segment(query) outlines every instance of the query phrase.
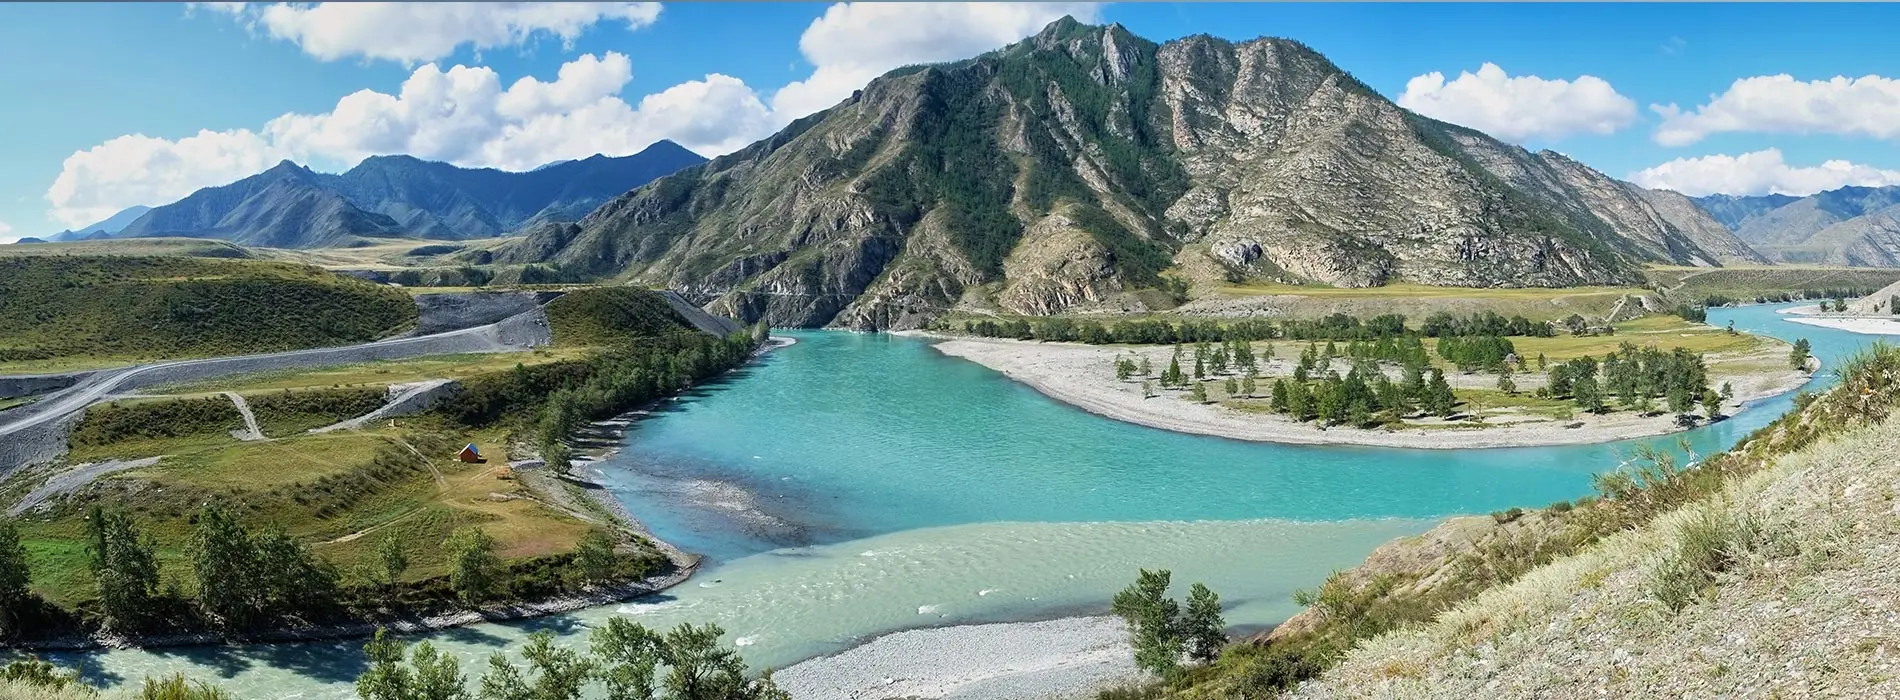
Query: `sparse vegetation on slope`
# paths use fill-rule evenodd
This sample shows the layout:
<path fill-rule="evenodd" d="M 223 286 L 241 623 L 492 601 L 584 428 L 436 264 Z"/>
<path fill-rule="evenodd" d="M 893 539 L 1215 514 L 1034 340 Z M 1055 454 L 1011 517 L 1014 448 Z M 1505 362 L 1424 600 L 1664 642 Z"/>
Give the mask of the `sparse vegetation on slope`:
<path fill-rule="evenodd" d="M 1708 673 L 1680 674 L 1681 666 L 1645 663 L 1639 648 L 1675 659 L 1675 650 L 1708 649 L 1750 608 L 1747 601 L 1765 589 L 1789 592 L 1788 584 L 1839 561 L 1843 545 L 1858 542 L 1870 553 L 1893 548 L 1897 532 L 1841 522 L 1856 515 L 1804 512 L 1871 500 L 1874 512 L 1891 512 L 1890 496 L 1876 486 L 1895 477 L 1870 470 L 1896 448 L 1865 445 L 1892 433 L 1888 416 L 1900 401 L 1900 349 L 1878 345 L 1837 368 L 1844 380 L 1827 394 L 1798 398 L 1798 408 L 1721 454 L 1686 462 L 1657 450 L 1639 453 L 1628 468 L 1598 477 L 1598 495 L 1541 509 L 1452 520 L 1427 534 L 1381 547 L 1361 567 L 1341 572 L 1298 599 L 1310 608 L 1269 635 L 1230 647 L 1215 664 L 1140 692 L 1145 697 L 1272 697 L 1310 679 L 1321 679 L 1301 696 L 1468 697 L 1490 682 L 1540 698 L 1609 688 L 1613 695 L 1679 694 L 1685 688 L 1721 694 L 1741 683 L 1770 681 L 1765 675 L 1725 677 L 1738 666 L 1779 669 L 1793 657 L 1771 646 L 1755 646 L 1728 659 L 1695 661 Z M 1853 619 L 1858 607 L 1805 601 L 1797 625 L 1815 625 L 1817 617 Z M 1750 639 L 1793 641 L 1830 637 L 1776 630 L 1754 615 Z M 1815 671 L 1825 678 L 1847 678 L 1839 668 Z M 1848 572 L 1833 581 L 1886 575 Z M 1860 639 L 1835 637 L 1832 643 L 1852 648 Z M 1876 675 L 1861 675 L 1853 683 L 1885 683 Z M 1890 559 L 1884 556 L 1846 559 L 1850 564 Z M 1476 659 L 1486 659 L 1482 674 L 1470 675 Z M 1754 592 L 1728 598 L 1726 586 Z M 1861 533 L 1855 541 L 1838 539 L 1848 531 Z M 1778 498 L 1784 506 L 1760 508 Z"/>
<path fill-rule="evenodd" d="M 631 287 L 604 287 L 578 290 L 565 294 L 549 303 L 546 310 L 555 343 L 568 346 L 600 346 L 624 344 L 638 338 L 698 332 L 672 308 L 660 294 L 651 290 Z"/>
<path fill-rule="evenodd" d="M 413 300 L 402 292 L 311 268 L 277 263 L 174 257 L 57 257 L 0 258 L 0 366 L 24 369 L 69 358 L 157 359 L 255 353 L 360 343 L 387 336 L 414 322 L 417 314 Z"/>

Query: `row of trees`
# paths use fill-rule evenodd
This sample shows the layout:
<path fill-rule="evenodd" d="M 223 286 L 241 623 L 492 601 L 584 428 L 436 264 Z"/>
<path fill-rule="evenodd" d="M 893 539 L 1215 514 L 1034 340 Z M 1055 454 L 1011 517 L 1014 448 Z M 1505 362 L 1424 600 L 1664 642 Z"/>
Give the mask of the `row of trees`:
<path fill-rule="evenodd" d="M 97 610 L 104 627 L 122 633 L 138 633 L 163 622 L 176 627 L 193 612 L 215 629 L 234 634 L 288 624 L 307 624 L 337 617 L 348 592 L 336 567 L 276 526 L 254 531 L 220 504 L 203 506 L 184 548 L 194 597 L 188 599 L 176 582 L 168 585 L 161 579 L 157 540 L 141 532 L 128 514 L 96 505 L 86 515 L 87 561 L 97 588 Z M 497 542 L 480 528 L 466 527 L 456 531 L 441 545 L 449 560 L 449 588 L 464 602 L 475 606 L 507 595 L 511 571 L 497 553 Z M 31 592 L 32 568 L 15 522 L 0 518 L 0 637 L 13 637 L 24 631 L 21 621 L 43 611 L 44 602 Z M 618 575 L 622 558 L 607 534 L 594 530 L 583 537 L 567 563 L 572 579 L 596 584 Z M 377 542 L 372 560 L 360 566 L 358 576 L 381 589 L 387 600 L 411 566 L 404 541 L 390 534 Z"/>
<path fill-rule="evenodd" d="M 1331 371 L 1316 382 L 1276 379 L 1269 390 L 1269 409 L 1302 422 L 1316 420 L 1325 425 L 1347 424 L 1360 427 L 1369 427 L 1396 422 L 1405 416 L 1420 412 L 1440 416 L 1453 416 L 1458 401 L 1442 372 L 1434 367 L 1428 377 L 1409 365 L 1401 382 L 1393 382 L 1384 373 L 1355 367 L 1343 376 Z"/>
<path fill-rule="evenodd" d="M 1408 328 L 1403 314 L 1386 314 L 1364 319 L 1341 313 L 1314 319 L 1248 319 L 1228 322 L 1184 320 L 1128 319 L 1107 324 L 1097 321 L 1058 317 L 1042 319 L 972 320 L 955 327 L 945 320 L 934 326 L 935 330 L 958 331 L 976 336 L 1101 344 L 1182 344 L 1283 339 L 1299 340 L 1368 341 L 1414 335 L 1429 337 L 1480 335 L 1549 337 L 1557 331 L 1552 324 L 1517 316 L 1505 317 L 1492 312 L 1460 316 L 1442 312 L 1429 315 L 1416 331 Z"/>
<path fill-rule="evenodd" d="M 1572 399 L 1579 409 L 1600 414 L 1610 409 L 1610 396 L 1615 396 L 1622 407 L 1649 413 L 1660 399 L 1668 410 L 1680 415 L 1690 413 L 1701 403 L 1711 420 L 1719 415 L 1721 404 L 1732 396 L 1732 389 L 1725 384 L 1721 393 L 1710 390 L 1705 363 L 1701 355 L 1679 347 L 1667 352 L 1651 347 L 1640 348 L 1624 342 L 1617 351 L 1607 354 L 1600 362 L 1589 355 L 1550 366 L 1547 385 L 1537 391 L 1541 398 Z"/>
<path fill-rule="evenodd" d="M 612 700 L 789 700 L 790 696 L 773 683 L 770 672 L 757 679 L 748 678 L 747 666 L 735 651 L 718 643 L 725 631 L 717 625 L 682 624 L 662 634 L 618 616 L 592 631 L 587 651 L 555 646 L 552 634 L 541 631 L 530 636 L 522 654 L 526 666 L 518 666 L 500 652 L 492 654 L 474 697 L 483 700 L 578 700 L 583 697 L 603 697 Z M 370 667 L 356 680 L 357 695 L 364 700 L 470 700 L 468 681 L 455 657 L 437 651 L 426 641 L 409 648 L 380 631 L 365 647 Z"/>

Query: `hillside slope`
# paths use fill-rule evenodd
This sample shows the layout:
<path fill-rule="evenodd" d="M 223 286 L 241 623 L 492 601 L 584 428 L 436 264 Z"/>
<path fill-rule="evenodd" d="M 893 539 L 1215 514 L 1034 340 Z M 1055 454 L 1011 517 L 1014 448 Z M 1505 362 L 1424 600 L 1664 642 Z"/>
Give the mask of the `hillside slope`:
<path fill-rule="evenodd" d="M 180 257 L 27 256 L 0 259 L 0 363 L 27 362 L 74 357 L 149 359 L 241 354 L 359 343 L 384 337 L 414 322 L 417 313 L 414 301 L 403 292 L 308 267 L 280 263 Z"/>
<path fill-rule="evenodd" d="M 1746 197 L 1717 195 L 1693 199 L 1742 240 L 1777 262 L 1871 267 L 1900 267 L 1900 186 L 1878 187 L 1849 186 L 1804 197 L 1777 195 Z"/>
<path fill-rule="evenodd" d="M 1400 109 L 1301 43 L 1268 37 L 1238 44 L 1201 35 L 1157 45 L 1116 26 L 1090 27 L 1065 18 L 1023 42 L 966 61 L 894 70 L 833 109 L 802 119 L 762 142 L 615 198 L 575 225 L 542 225 L 501 255 L 508 263 L 555 262 L 574 274 L 616 275 L 678 290 L 728 316 L 794 326 L 913 327 L 951 307 L 1037 314 L 1070 311 L 1138 311 L 1171 306 L 1183 291 L 1161 271 L 1196 285 L 1255 277 L 1363 287 L 1401 280 L 1438 285 L 1541 286 L 1635 283 L 1643 262 L 1707 265 L 1750 257 L 1741 245 L 1694 207 L 1656 207 L 1642 191 L 1549 152 L 1535 153 Z"/>
<path fill-rule="evenodd" d="M 1536 510 L 1451 519 L 1423 535 L 1392 541 L 1297 599 L 1310 607 L 1269 633 L 1227 648 L 1219 661 L 1172 683 L 1140 689 L 1139 697 L 1278 697 L 1285 690 L 1301 698 L 1790 697 L 1888 697 L 1900 690 L 1891 674 L 1879 670 L 1890 653 L 1888 603 L 1900 589 L 1900 574 L 1888 564 L 1900 550 L 1900 527 L 1892 518 L 1900 470 L 1887 455 L 1899 447 L 1900 349 L 1879 344 L 1836 367 L 1842 382 L 1821 395 L 1797 398 L 1796 409 L 1747 436 L 1730 451 L 1683 461 L 1666 452 L 1638 448 L 1622 469 L 1597 476 L 1597 495 Z"/>
<path fill-rule="evenodd" d="M 1900 521 L 1894 520 L 1894 484 L 1900 483 L 1900 464 L 1886 457 L 1900 448 L 1900 421 L 1887 417 L 1885 401 L 1858 426 L 1812 446 L 1773 459 L 1766 468 L 1637 529 L 1615 534 L 1580 554 L 1552 562 L 1443 614 L 1427 625 L 1373 639 L 1294 697 L 1493 698 L 1583 697 L 1892 697 L 1900 693 L 1900 679 L 1891 674 L 1893 600 L 1900 595 Z M 1878 371 L 1881 391 L 1890 392 L 1897 377 L 1891 355 Z"/>
<path fill-rule="evenodd" d="M 202 189 L 177 202 L 152 209 L 126 225 L 115 237 L 186 236 L 223 239 L 249 245 L 279 248 L 339 247 L 354 244 L 364 237 L 411 237 L 457 240 L 494 237 L 537 222 L 574 220 L 616 195 L 705 159 L 671 142 L 662 141 L 635 155 L 615 158 L 600 156 L 554 164 L 526 172 L 466 168 L 404 156 L 374 156 L 341 174 L 317 173 L 287 160 L 260 174 L 226 185 Z"/>

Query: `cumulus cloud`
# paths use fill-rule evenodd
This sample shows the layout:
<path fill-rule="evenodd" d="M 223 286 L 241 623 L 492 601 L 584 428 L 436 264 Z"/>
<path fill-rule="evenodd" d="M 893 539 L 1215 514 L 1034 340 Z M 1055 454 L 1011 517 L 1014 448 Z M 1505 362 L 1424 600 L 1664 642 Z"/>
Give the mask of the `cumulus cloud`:
<path fill-rule="evenodd" d="M 1652 137 L 1659 145 L 1678 146 L 1696 143 L 1712 133 L 1732 132 L 1818 133 L 1891 139 L 1900 138 L 1900 80 L 1871 75 L 1852 79 L 1839 76 L 1827 80 L 1799 81 L 1786 74 L 1745 78 L 1735 81 L 1726 92 L 1712 97 L 1710 102 L 1687 111 L 1674 104 L 1650 106 L 1663 120 Z"/>
<path fill-rule="evenodd" d="M 523 44 L 538 35 L 552 35 L 570 43 L 594 23 L 621 20 L 630 28 L 640 28 L 656 22 L 662 7 L 656 2 L 541 2 L 340 2 L 255 4 L 251 3 L 196 3 L 199 7 L 235 16 L 253 29 L 298 45 L 305 53 L 325 61 L 354 57 L 413 63 L 444 58 L 466 43 L 480 49 Z"/>
<path fill-rule="evenodd" d="M 1500 138 L 1517 142 L 1533 139 L 1555 139 L 1581 133 L 1609 134 L 1634 122 L 1637 110 L 1635 102 L 1617 92 L 1607 81 L 1586 74 L 1573 80 L 1547 79 L 1535 76 L 1510 77 L 1500 66 L 1486 62 L 1475 73 L 1463 72 L 1449 83 L 1441 72 L 1433 72 L 1411 78 L 1397 101 L 1400 106 L 1437 119 L 1474 128 Z"/>
<path fill-rule="evenodd" d="M 633 74 L 628 57 L 612 52 L 604 56 L 584 55 L 564 65 L 552 82 L 525 77 L 504 88 L 498 73 L 486 67 L 424 65 L 414 70 L 395 95 L 365 89 L 341 98 L 331 110 L 320 114 L 284 114 L 256 130 L 203 131 L 177 141 L 139 135 L 122 136 L 69 156 L 47 195 L 52 218 L 73 227 L 102 219 L 130 205 L 171 202 L 203 187 L 224 184 L 258 172 L 283 159 L 349 164 L 374 154 L 406 154 L 468 166 L 524 170 L 557 160 L 634 153 L 663 138 L 706 154 L 726 153 L 770 132 L 769 111 L 755 93 L 734 77 L 714 74 L 647 96 L 633 106 L 618 96 Z"/>
<path fill-rule="evenodd" d="M 1842 160 L 1828 160 L 1816 166 L 1793 166 L 1786 163 L 1780 150 L 1771 148 L 1735 156 L 1721 154 L 1692 158 L 1680 158 L 1628 175 L 1630 181 L 1647 188 L 1672 190 L 1691 196 L 1702 196 L 1711 194 L 1758 195 L 1774 193 L 1802 196 L 1846 186 L 1883 186 L 1900 184 L 1900 170 L 1888 170 Z"/>
<path fill-rule="evenodd" d="M 816 69 L 809 78 L 786 85 L 773 95 L 772 106 L 785 122 L 835 105 L 878 75 L 904 65 L 950 61 L 971 57 L 1032 35 L 1051 22 L 1067 15 L 1088 23 L 1099 19 L 1098 3 L 892 3 L 858 2 L 834 4 L 805 30 L 800 39 L 800 51 Z"/>
<path fill-rule="evenodd" d="M 281 115 L 258 128 L 203 133 L 175 141 L 138 135 L 120 137 L 68 157 L 47 197 L 53 219 L 74 227 L 102 219 L 128 206 L 166 204 L 203 187 L 224 184 L 261 171 L 280 159 L 348 166 L 369 155 L 405 154 L 472 167 L 524 170 L 557 160 L 632 153 L 667 138 L 709 157 L 729 153 L 766 136 L 790 121 L 833 105 L 881 73 L 908 64 L 961 59 L 1020 40 L 1066 14 L 1091 22 L 1099 15 L 1094 3 L 837 3 L 804 30 L 799 48 L 816 69 L 809 78 L 786 85 L 767 97 L 737 78 L 716 73 L 629 101 L 620 95 L 632 76 L 632 63 L 622 54 L 583 55 L 563 65 L 551 81 L 528 76 L 506 85 L 493 69 L 483 66 L 423 64 L 392 94 L 366 89 L 344 96 L 326 113 Z M 446 11 L 424 4 L 403 8 L 357 9 L 356 3 L 257 7 L 239 2 L 196 6 L 249 19 L 323 59 L 351 55 L 406 60 L 445 55 L 461 44 L 500 45 L 542 30 L 568 38 L 599 18 L 620 16 L 637 25 L 639 4 L 589 5 L 594 20 L 561 8 L 480 6 Z M 387 43 L 357 42 L 390 26 L 416 27 L 423 37 L 389 35 Z"/>
<path fill-rule="evenodd" d="M 175 200 L 201 187 L 229 182 L 261 171 L 289 154 L 252 131 L 241 129 L 221 132 L 205 131 L 175 141 L 136 134 L 121 136 L 68 156 L 45 198 L 53 205 L 49 216 L 69 228 L 91 224 L 136 204 L 157 204 Z"/>

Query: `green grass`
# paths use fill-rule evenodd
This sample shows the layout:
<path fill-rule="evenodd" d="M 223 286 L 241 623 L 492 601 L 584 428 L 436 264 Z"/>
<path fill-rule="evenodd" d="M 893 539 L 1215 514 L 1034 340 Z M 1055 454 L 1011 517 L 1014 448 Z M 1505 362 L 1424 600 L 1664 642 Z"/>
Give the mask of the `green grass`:
<path fill-rule="evenodd" d="M 1668 290 L 1672 299 L 1695 302 L 1716 294 L 1750 302 L 1758 296 L 1824 289 L 1857 289 L 1876 290 L 1900 279 L 1900 270 L 1890 269 L 1807 266 L 1775 266 L 1771 267 L 1682 268 L 1668 267 L 1651 269 L 1647 273 L 1652 286 Z"/>
<path fill-rule="evenodd" d="M 1586 356 L 1601 357 L 1627 342 L 1639 347 L 1652 346 L 1665 350 L 1681 347 L 1693 352 L 1725 355 L 1754 353 L 1769 347 L 1780 347 L 1779 341 L 1747 334 L 1729 335 L 1725 329 L 1686 321 L 1673 316 L 1651 316 L 1615 324 L 1615 335 L 1573 336 L 1562 334 L 1550 338 L 1514 337 L 1510 339 L 1519 357 L 1533 363 L 1541 352 L 1551 363 Z M 1436 358 L 1436 339 L 1424 339 L 1427 349 Z"/>
<path fill-rule="evenodd" d="M 0 328 L 10 329 L 0 340 L 0 372 L 41 371 L 160 359 L 255 353 L 358 343 L 381 338 L 413 324 L 417 313 L 412 299 L 400 291 L 306 267 L 278 263 L 181 257 L 0 257 Z"/>
<path fill-rule="evenodd" d="M 1377 287 L 1347 288 L 1318 285 L 1295 285 L 1260 282 L 1212 287 L 1206 297 L 1242 299 L 1292 317 L 1313 318 L 1340 312 L 1365 318 L 1387 313 L 1404 314 L 1415 323 L 1431 313 L 1441 311 L 1459 314 L 1493 311 L 1506 316 L 1521 315 L 1534 320 L 1557 320 L 1576 313 L 1595 320 L 1607 315 L 1624 296 L 1647 294 L 1647 290 L 1633 287 L 1499 288 L 1445 287 L 1400 282 Z"/>
<path fill-rule="evenodd" d="M 549 303 L 546 311 L 556 344 L 566 346 L 597 346 L 623 343 L 634 338 L 698 331 L 669 306 L 658 292 L 632 287 L 605 287 L 577 290 L 566 294 Z"/>
<path fill-rule="evenodd" d="M 253 250 L 225 241 L 190 238 L 170 238 L 160 237 L 0 246 L 0 258 L 63 256 L 176 256 L 210 258 L 243 259 L 257 257 Z"/>

